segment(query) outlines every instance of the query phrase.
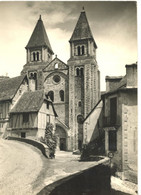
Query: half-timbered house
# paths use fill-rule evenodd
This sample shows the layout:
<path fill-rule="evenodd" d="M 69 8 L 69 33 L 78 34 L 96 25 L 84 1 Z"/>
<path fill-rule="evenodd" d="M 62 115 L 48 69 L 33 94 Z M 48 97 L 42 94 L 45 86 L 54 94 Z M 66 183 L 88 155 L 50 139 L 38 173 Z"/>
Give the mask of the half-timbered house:
<path fill-rule="evenodd" d="M 9 122 L 9 113 L 10 111 L 17 102 L 20 97 L 22 96 L 23 92 L 27 91 L 28 87 L 28 84 L 27 77 L 24 75 L 16 77 L 12 78 L 8 78 L 2 79 L 0 81 L 0 134 L 3 134 L 1 135 L 6 136 L 6 129 L 8 128 Z"/>
<path fill-rule="evenodd" d="M 54 107 L 51 101 L 45 97 L 44 92 L 43 90 L 37 90 L 33 92 L 29 91 L 24 93 L 17 103 L 10 112 L 9 134 L 10 136 L 26 138 L 35 139 L 39 139 L 42 137 L 44 137 L 45 131 L 46 126 L 48 122 L 53 124 L 55 128 L 55 118 L 57 115 L 55 111 Z"/>

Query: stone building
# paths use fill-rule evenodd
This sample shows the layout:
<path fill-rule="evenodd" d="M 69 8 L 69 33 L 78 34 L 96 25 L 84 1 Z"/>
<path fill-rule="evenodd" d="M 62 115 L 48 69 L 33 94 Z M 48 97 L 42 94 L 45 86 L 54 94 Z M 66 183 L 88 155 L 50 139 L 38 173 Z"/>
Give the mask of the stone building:
<path fill-rule="evenodd" d="M 56 57 L 53 60 L 53 50 L 49 41 L 41 16 L 38 21 L 26 47 L 27 57 L 27 61 L 22 70 L 20 74 L 27 74 L 28 79 L 29 83 L 29 87 L 31 91 L 44 89 L 45 94 L 51 99 L 53 103 L 58 116 L 56 120 L 56 133 L 58 134 L 60 143 L 60 148 L 63 150 L 76 150 L 82 148 L 83 136 L 83 126 L 82 121 L 89 113 L 97 103 L 100 98 L 100 75 L 96 58 L 96 52 L 97 46 L 92 34 L 86 15 L 85 11 L 83 9 L 82 11 L 69 41 L 70 45 L 70 58 L 66 64 Z"/>
<path fill-rule="evenodd" d="M 104 103 L 103 112 L 103 127 L 105 131 L 105 151 L 107 155 L 112 155 L 112 162 L 116 164 L 117 170 L 122 178 L 131 180 L 135 182 L 137 181 L 137 64 L 132 64 L 130 65 L 126 65 L 126 75 L 123 77 L 106 77 L 106 87 L 107 85 L 106 93 L 102 95 L 103 105 Z"/>

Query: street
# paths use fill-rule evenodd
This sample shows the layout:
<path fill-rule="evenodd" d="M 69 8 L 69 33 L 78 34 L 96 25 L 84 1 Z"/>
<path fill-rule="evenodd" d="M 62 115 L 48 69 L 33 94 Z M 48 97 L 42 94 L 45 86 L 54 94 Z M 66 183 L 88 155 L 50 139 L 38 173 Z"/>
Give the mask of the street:
<path fill-rule="evenodd" d="M 57 151 L 56 154 L 55 159 L 48 159 L 44 157 L 41 151 L 30 145 L 25 143 L 17 142 L 19 141 L 3 140 L 1 138 L 0 143 L 0 195 L 32 195 L 36 194 L 40 191 L 46 186 L 60 179 L 70 175 L 94 166 L 99 162 L 79 162 L 79 155 L 74 155 L 70 152 L 61 151 Z M 127 194 L 131 194 L 129 195 L 135 194 L 136 189 L 136 185 L 133 185 L 132 189 L 130 188 L 132 183 L 128 182 L 124 182 L 117 178 L 113 177 L 111 178 L 112 194 L 114 195 L 118 194 L 122 195 Z"/>

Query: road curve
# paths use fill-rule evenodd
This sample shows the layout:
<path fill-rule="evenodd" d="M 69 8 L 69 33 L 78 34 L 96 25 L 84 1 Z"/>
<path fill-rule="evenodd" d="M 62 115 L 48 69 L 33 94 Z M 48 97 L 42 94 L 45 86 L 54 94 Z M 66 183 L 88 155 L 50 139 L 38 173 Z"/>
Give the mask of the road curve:
<path fill-rule="evenodd" d="M 40 151 L 32 146 L 24 143 L 16 142 L 18 141 L 4 140 L 0 139 L 0 194 L 5 195 L 22 195 L 35 194 L 32 190 L 32 185 L 37 178 L 43 166 L 43 162 L 41 156 Z"/>

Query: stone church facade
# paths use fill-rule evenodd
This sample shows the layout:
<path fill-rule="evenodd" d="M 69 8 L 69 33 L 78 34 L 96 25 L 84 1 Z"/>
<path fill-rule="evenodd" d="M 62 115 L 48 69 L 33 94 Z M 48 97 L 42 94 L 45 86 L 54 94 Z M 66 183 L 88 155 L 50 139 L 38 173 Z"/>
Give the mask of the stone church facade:
<path fill-rule="evenodd" d="M 59 137 L 59 145 L 61 150 L 68 150 L 72 151 L 74 150 L 81 149 L 83 140 L 83 120 L 90 112 L 97 103 L 100 98 L 100 75 L 96 58 L 96 52 L 97 46 L 92 34 L 86 15 L 85 11 L 82 10 L 74 30 L 71 37 L 69 41 L 70 45 L 70 57 L 68 60 L 67 65 L 55 56 L 53 60 L 53 50 L 49 41 L 41 16 L 38 21 L 26 47 L 27 57 L 27 61 L 22 70 L 21 74 L 27 74 L 29 89 L 32 91 L 39 90 L 43 89 L 46 95 L 51 99 L 53 103 L 58 116 L 56 120 L 56 133 Z"/>

